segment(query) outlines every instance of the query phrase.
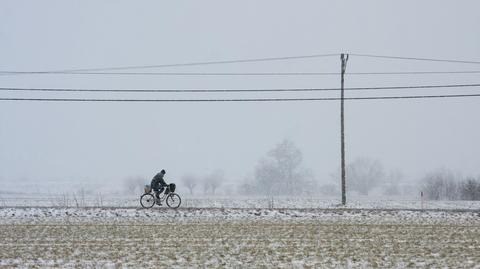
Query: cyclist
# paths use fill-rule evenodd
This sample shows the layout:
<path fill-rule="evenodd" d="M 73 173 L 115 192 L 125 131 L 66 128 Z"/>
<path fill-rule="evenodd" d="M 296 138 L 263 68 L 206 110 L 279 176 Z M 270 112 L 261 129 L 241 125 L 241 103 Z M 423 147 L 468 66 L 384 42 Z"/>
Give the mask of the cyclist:
<path fill-rule="evenodd" d="M 153 178 L 151 182 L 151 187 L 155 192 L 157 200 L 157 204 L 161 203 L 160 202 L 160 198 L 159 196 L 164 190 L 167 185 L 164 179 L 164 174 L 165 176 L 166 172 L 165 170 L 161 170 L 161 172 L 156 174 Z"/>

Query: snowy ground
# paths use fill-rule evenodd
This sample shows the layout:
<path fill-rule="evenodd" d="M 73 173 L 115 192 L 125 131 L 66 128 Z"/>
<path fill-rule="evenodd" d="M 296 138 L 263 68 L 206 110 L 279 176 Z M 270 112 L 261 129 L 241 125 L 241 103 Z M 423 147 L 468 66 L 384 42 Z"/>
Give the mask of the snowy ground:
<path fill-rule="evenodd" d="M 219 196 L 207 197 L 191 196 L 180 193 L 182 197 L 182 207 L 195 208 L 289 208 L 337 208 L 340 203 L 339 197 L 310 197 L 306 196 L 286 197 L 225 197 Z M 99 194 L 82 196 L 67 193 L 63 194 L 0 194 L 0 207 L 29 206 L 64 207 L 130 207 L 135 208 L 140 206 L 139 202 L 140 194 L 132 196 L 118 195 L 103 195 Z M 358 196 L 349 196 L 347 208 L 386 209 L 461 209 L 476 210 L 480 209 L 480 201 L 421 201 L 419 197 L 415 198 L 376 196 L 372 197 Z"/>
<path fill-rule="evenodd" d="M 259 209 L 237 208 L 183 208 L 176 210 L 161 208 L 148 209 L 130 208 L 8 208 L 0 208 L 0 268 L 22 267 L 65 267 L 150 268 L 157 266 L 176 268 L 217 267 L 258 268 L 340 268 L 349 267 L 372 268 L 439 267 L 462 268 L 480 268 L 480 211 L 438 211 L 358 209 Z"/>

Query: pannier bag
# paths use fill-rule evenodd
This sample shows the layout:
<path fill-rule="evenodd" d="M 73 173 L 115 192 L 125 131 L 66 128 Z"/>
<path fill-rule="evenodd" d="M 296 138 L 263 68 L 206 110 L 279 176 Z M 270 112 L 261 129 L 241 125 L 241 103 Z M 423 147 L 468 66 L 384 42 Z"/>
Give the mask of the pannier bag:
<path fill-rule="evenodd" d="M 150 193 L 151 191 L 151 186 L 149 185 L 145 185 L 144 188 L 144 192 L 146 193 Z"/>
<path fill-rule="evenodd" d="M 169 186 L 170 193 L 171 192 L 175 192 L 176 186 L 174 183 L 170 183 Z"/>

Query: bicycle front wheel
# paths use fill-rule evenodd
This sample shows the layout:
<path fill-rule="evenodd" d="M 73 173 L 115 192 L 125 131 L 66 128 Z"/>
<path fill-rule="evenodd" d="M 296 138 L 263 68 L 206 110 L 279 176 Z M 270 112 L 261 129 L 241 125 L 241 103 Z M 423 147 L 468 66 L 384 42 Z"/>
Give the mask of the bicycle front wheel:
<path fill-rule="evenodd" d="M 181 199 L 179 195 L 175 193 L 171 193 L 167 196 L 166 201 L 166 203 L 168 207 L 173 208 L 177 208 L 179 207 L 181 203 Z"/>
<path fill-rule="evenodd" d="M 153 207 L 155 203 L 155 199 L 153 195 L 149 193 L 145 194 L 143 194 L 140 199 L 140 203 L 143 208 L 149 208 Z"/>

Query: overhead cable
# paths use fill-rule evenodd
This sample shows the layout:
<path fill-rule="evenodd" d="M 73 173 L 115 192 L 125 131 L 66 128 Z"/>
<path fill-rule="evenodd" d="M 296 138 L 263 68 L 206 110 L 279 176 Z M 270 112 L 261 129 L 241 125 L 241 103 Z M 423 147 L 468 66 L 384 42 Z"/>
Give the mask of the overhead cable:
<path fill-rule="evenodd" d="M 271 89 L 98 89 L 76 88 L 78 89 L 70 88 L 25 88 L 5 87 L 1 87 L 0 91 L 19 91 L 42 92 L 110 92 L 133 93 L 213 93 L 248 92 L 304 92 L 327 91 L 339 91 L 341 88 L 293 88 Z M 421 85 L 399 86 L 364 87 L 354 87 L 346 88 L 343 90 L 350 91 L 375 90 L 386 90 L 409 89 L 423 89 L 446 88 L 480 87 L 480 83 L 474 84 L 457 84 L 435 85 Z"/>
<path fill-rule="evenodd" d="M 463 60 L 443 59 L 426 58 L 412 57 L 392 56 L 379 55 L 365 54 L 357 54 L 353 53 L 348 55 L 363 57 L 378 58 L 390 59 L 409 60 L 421 61 L 440 62 L 456 63 L 471 64 L 480 64 L 480 61 L 471 61 Z"/>
<path fill-rule="evenodd" d="M 341 55 L 337 53 L 335 54 L 320 54 L 304 55 L 296 56 L 274 57 L 257 58 L 241 59 L 228 60 L 210 61 L 192 62 L 180 63 L 167 64 L 145 65 L 122 66 L 118 67 L 107 67 L 93 68 L 73 69 L 57 70 L 49 71 L 32 71 L 35 72 L 44 72 L 63 73 L 86 72 L 99 71 L 118 70 L 141 69 L 157 68 L 176 67 L 194 66 L 213 65 L 222 64 L 245 63 L 260 62 L 277 61 L 294 60 L 301 59 L 316 58 L 327 57 Z"/>
<path fill-rule="evenodd" d="M 324 76 L 340 75 L 340 72 L 73 72 L 51 71 L 0 71 L 0 75 L 96 75 L 131 76 L 321 76 L 326 75 Z M 355 72 L 345 73 L 345 75 L 417 75 L 440 74 L 476 74 L 480 73 L 480 70 L 468 70 L 466 71 L 416 71 L 394 72 Z"/>
<path fill-rule="evenodd" d="M 228 99 L 104 99 L 82 98 L 0 98 L 0 101 L 26 101 L 49 102 L 277 102 L 300 101 L 337 101 L 342 99 L 338 97 L 322 97 L 318 98 L 250 98 Z M 480 94 L 453 94 L 449 95 L 420 95 L 398 96 L 381 96 L 359 97 L 347 97 L 343 100 L 376 100 L 409 99 L 451 98 L 480 97 Z"/>

